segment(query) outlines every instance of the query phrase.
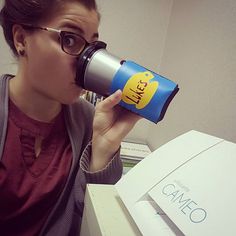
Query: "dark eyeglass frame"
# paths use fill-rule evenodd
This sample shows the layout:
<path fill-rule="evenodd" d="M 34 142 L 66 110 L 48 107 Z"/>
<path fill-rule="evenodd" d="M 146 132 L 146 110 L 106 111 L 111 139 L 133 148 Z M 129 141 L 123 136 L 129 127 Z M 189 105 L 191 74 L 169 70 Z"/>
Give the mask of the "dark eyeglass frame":
<path fill-rule="evenodd" d="M 90 45 L 90 43 L 82 36 L 76 33 L 52 28 L 50 27 L 45 27 L 30 25 L 21 24 L 21 26 L 25 28 L 26 29 L 35 29 L 42 30 L 50 32 L 55 32 L 59 35 L 60 39 L 60 43 L 62 51 L 70 55 L 75 56 L 79 56 L 88 45 Z M 74 53 L 68 52 L 65 48 L 65 47 L 63 43 L 65 41 L 63 40 L 67 35 L 71 35 L 76 37 L 82 40 L 83 42 L 83 43 L 82 47 L 77 50 L 79 51 Z"/>

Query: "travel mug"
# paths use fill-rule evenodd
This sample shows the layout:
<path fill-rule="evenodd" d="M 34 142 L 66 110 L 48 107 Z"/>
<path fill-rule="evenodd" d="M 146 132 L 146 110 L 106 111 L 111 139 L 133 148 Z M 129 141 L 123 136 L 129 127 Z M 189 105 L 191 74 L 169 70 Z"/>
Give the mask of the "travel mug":
<path fill-rule="evenodd" d="M 77 68 L 76 83 L 83 88 L 106 97 L 113 93 L 119 89 L 122 91 L 122 98 L 119 105 L 155 123 L 156 123 L 162 120 L 169 104 L 178 91 L 179 89 L 177 84 L 170 80 L 132 61 L 121 59 L 113 55 L 106 50 L 106 43 L 97 40 L 96 42 L 89 44 L 83 51 L 77 60 Z"/>

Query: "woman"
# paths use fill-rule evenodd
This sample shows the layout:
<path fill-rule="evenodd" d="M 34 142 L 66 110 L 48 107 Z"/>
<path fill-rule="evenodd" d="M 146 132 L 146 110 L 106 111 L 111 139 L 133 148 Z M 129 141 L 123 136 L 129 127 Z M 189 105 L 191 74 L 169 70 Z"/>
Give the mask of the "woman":
<path fill-rule="evenodd" d="M 117 105 L 121 98 L 121 91 L 117 91 L 99 104 L 94 113 L 93 108 L 90 104 L 82 99 L 78 99 L 82 89 L 75 84 L 76 70 L 76 59 L 87 44 L 97 40 L 98 36 L 99 15 L 97 11 L 95 0 L 26 0 L 20 1 L 6 0 L 1 12 L 1 22 L 6 40 L 18 60 L 18 70 L 16 75 L 2 75 L 0 82 L 0 108 L 0 136 L 1 140 L 0 153 L 0 223 L 1 235 L 79 235 L 86 183 L 114 183 L 121 177 L 122 165 L 119 156 L 119 149 L 121 141 L 139 119 L 137 115 L 123 110 Z"/>

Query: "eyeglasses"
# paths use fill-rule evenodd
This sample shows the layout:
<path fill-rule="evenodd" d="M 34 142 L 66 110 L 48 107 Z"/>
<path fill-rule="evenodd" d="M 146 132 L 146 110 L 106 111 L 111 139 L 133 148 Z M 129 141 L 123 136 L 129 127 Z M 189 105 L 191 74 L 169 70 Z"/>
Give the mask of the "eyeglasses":
<path fill-rule="evenodd" d="M 22 25 L 24 28 L 29 29 L 33 29 L 44 30 L 50 32 L 57 32 L 60 38 L 61 49 L 66 53 L 73 56 L 79 56 L 82 52 L 90 43 L 85 40 L 81 35 L 71 32 L 60 30 L 48 27 L 44 27 L 28 25 Z"/>

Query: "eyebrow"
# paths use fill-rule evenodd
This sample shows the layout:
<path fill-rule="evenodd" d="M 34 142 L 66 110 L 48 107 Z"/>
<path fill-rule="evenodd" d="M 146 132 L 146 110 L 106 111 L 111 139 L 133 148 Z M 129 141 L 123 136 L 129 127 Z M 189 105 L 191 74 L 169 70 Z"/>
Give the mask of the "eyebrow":
<path fill-rule="evenodd" d="M 69 23 L 65 23 L 64 25 L 63 23 L 61 27 L 69 28 L 74 30 L 80 34 L 85 35 L 85 34 L 84 30 L 77 26 L 73 24 Z M 93 34 L 92 36 L 93 40 L 95 38 L 99 38 L 99 33 L 97 32 Z"/>

